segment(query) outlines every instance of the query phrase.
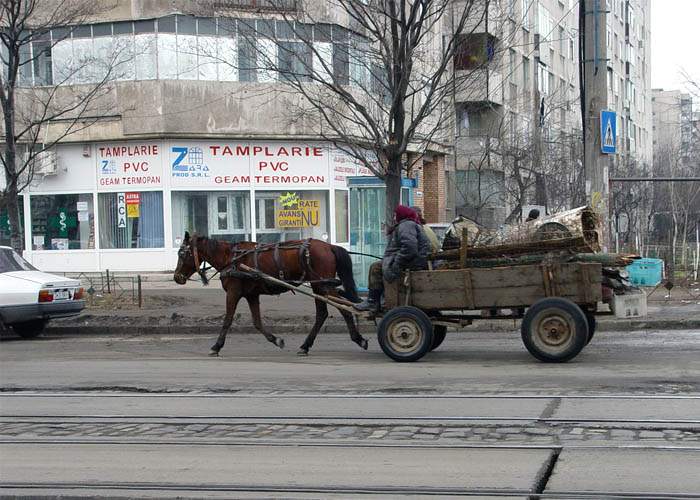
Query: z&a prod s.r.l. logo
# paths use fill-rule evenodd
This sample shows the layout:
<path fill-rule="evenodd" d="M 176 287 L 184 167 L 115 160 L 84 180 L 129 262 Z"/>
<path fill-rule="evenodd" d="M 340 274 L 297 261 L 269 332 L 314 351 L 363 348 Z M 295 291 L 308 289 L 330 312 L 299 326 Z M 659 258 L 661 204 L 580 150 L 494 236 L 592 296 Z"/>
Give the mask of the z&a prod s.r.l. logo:
<path fill-rule="evenodd" d="M 101 160 L 101 175 L 113 175 L 117 173 L 117 168 L 115 160 L 112 159 L 108 160 Z"/>
<path fill-rule="evenodd" d="M 172 177 L 188 177 L 192 178 L 203 177 L 209 177 L 209 167 L 204 163 L 203 152 L 202 148 L 198 147 L 180 147 L 176 146 L 171 148 L 172 153 L 177 155 L 172 163 Z"/>

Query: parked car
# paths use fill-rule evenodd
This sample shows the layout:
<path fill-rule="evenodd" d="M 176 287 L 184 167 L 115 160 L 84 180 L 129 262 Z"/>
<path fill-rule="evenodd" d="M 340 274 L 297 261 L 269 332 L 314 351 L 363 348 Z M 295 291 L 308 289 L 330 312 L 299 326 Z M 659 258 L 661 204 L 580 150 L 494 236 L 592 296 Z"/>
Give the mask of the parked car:
<path fill-rule="evenodd" d="M 41 334 L 49 319 L 77 315 L 85 308 L 84 291 L 77 280 L 41 272 L 32 266 L 11 248 L 0 246 L 0 323 L 6 327 L 10 327 L 22 338 L 32 338 Z"/>

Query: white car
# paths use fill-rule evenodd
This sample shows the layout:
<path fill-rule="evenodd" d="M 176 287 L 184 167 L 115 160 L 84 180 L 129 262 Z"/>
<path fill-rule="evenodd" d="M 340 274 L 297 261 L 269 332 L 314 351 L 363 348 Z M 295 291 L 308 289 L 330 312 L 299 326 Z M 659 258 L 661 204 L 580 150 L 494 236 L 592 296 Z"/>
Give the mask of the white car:
<path fill-rule="evenodd" d="M 35 268 L 9 247 L 0 246 L 0 326 L 11 327 L 22 338 L 33 338 L 41 333 L 49 319 L 77 315 L 85 307 L 84 290 L 77 280 L 41 272 Z"/>

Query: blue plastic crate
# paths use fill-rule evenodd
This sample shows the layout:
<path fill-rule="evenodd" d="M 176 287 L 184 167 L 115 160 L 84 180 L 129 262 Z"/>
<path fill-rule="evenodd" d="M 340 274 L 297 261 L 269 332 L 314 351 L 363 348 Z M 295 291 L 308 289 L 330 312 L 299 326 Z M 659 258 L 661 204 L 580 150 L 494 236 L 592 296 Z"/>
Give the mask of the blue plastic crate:
<path fill-rule="evenodd" d="M 662 259 L 644 258 L 637 260 L 626 268 L 630 276 L 630 280 L 634 285 L 641 286 L 657 286 L 661 281 L 663 276 L 664 262 Z"/>

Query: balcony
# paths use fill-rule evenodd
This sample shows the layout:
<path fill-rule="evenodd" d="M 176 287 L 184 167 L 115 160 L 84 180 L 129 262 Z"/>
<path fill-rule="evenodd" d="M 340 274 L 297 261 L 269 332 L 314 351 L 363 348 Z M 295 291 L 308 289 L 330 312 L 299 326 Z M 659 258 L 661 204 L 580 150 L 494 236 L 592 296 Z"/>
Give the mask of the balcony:
<path fill-rule="evenodd" d="M 455 72 L 456 82 L 456 90 L 455 99 L 457 103 L 480 102 L 488 102 L 499 105 L 503 105 L 503 78 L 500 72 L 486 68 L 471 70 L 459 70 Z"/>

